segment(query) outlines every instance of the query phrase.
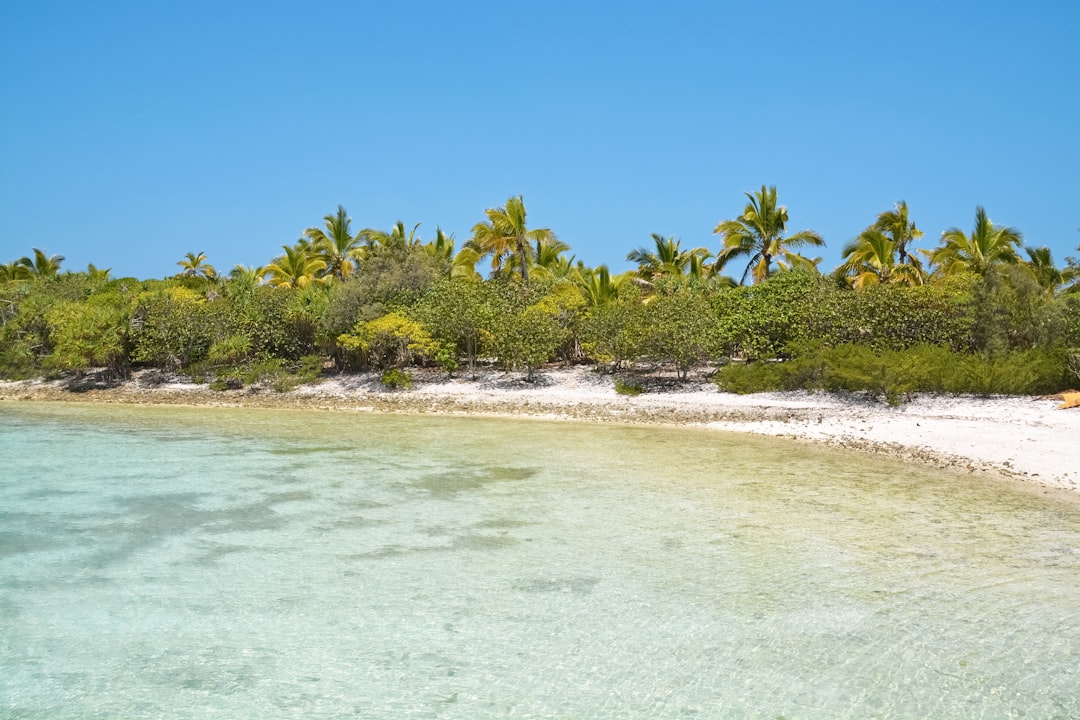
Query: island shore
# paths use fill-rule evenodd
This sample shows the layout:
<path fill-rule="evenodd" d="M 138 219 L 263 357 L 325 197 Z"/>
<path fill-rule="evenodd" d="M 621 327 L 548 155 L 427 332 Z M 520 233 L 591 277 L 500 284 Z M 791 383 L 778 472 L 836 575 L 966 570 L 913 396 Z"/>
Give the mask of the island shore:
<path fill-rule="evenodd" d="M 781 437 L 883 455 L 949 469 L 1003 475 L 1045 487 L 1080 492 L 1080 409 L 1060 409 L 1061 401 L 1055 398 L 918 396 L 896 408 L 865 396 L 799 392 L 738 395 L 720 392 L 702 376 L 680 384 L 662 377 L 650 377 L 642 394 L 633 396 L 617 394 L 613 377 L 587 367 L 547 368 L 530 384 L 518 373 L 484 370 L 473 380 L 465 373 L 454 379 L 432 372 L 417 372 L 415 386 L 407 390 L 384 390 L 376 374 L 340 375 L 284 393 L 256 387 L 224 391 L 212 391 L 208 386 L 142 374 L 115 386 L 96 386 L 90 382 L 73 390 L 70 382 L 37 380 L 0 383 L 0 400 L 69 401 L 117 403 L 203 405 L 318 409 L 322 410 L 510 416 L 583 421 L 689 426 Z"/>

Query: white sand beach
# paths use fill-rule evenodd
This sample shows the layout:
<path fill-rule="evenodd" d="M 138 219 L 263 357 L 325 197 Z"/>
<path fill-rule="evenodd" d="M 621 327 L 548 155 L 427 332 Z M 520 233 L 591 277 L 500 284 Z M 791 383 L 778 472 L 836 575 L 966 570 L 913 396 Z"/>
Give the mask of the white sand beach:
<path fill-rule="evenodd" d="M 654 381 L 637 397 L 617 394 L 612 376 L 588 367 L 546 368 L 529 384 L 520 373 L 485 370 L 474 380 L 464 374 L 454 379 L 432 372 L 416 373 L 416 385 L 409 390 L 385 390 L 375 374 L 341 375 L 282 394 L 261 387 L 217 392 L 204 385 L 175 381 L 150 383 L 144 375 L 117 386 L 73 392 L 57 381 L 0 382 L 0 400 L 54 400 L 156 404 L 180 404 L 304 408 L 329 410 L 494 415 L 600 422 L 678 425 L 774 436 L 880 454 L 956 470 L 1004 475 L 1046 487 L 1080 492 L 1080 408 L 1061 409 L 1059 398 L 919 396 L 896 408 L 881 400 L 862 396 L 802 392 L 741 395 L 723 393 L 702 377 L 683 383 Z"/>

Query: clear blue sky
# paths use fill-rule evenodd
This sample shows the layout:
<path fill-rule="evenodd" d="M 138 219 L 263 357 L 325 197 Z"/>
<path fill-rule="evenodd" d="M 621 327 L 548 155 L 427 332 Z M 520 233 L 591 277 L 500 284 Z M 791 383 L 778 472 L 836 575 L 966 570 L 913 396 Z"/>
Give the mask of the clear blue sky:
<path fill-rule="evenodd" d="M 1080 3 L 1070 0 L 954 2 L 460 2 L 68 2 L 8 0 L 0 9 L 0 262 L 19 258 L 36 246 L 65 256 L 67 269 L 84 269 L 89 262 L 140 278 L 171 276 L 186 251 L 205 251 L 218 270 L 265 263 L 341 203 L 353 217 L 353 227 L 390 228 L 399 218 L 429 239 L 438 225 L 464 242 L 487 208 L 523 193 L 532 227 L 551 227 L 585 262 L 626 269 L 625 255 L 657 232 L 716 250 L 715 224 L 740 214 L 747 191 L 774 184 L 790 213 L 789 230 L 814 229 L 825 236 L 823 270 L 838 265 L 842 245 L 897 201 L 905 198 L 929 248 L 950 225 L 970 231 L 977 203 L 985 206 L 993 222 L 1021 229 L 1027 246 L 1049 245 L 1059 266 L 1080 242 Z"/>

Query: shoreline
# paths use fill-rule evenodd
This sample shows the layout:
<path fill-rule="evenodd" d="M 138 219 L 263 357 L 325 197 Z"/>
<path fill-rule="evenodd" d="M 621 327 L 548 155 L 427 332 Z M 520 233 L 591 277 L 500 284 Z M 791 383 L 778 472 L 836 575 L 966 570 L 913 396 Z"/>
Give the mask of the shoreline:
<path fill-rule="evenodd" d="M 612 376 L 584 367 L 546 369 L 530 384 L 518 374 L 483 369 L 476 380 L 446 377 L 444 373 L 415 372 L 416 387 L 406 390 L 383 390 L 377 374 L 338 375 L 283 393 L 258 387 L 221 391 L 189 382 L 150 383 L 144 372 L 116 386 L 71 390 L 61 381 L 0 381 L 0 401 L 42 401 L 270 408 L 357 412 L 495 416 L 647 425 L 686 426 L 777 437 L 888 457 L 949 470 L 992 474 L 1047 488 L 1080 493 L 1080 409 L 1060 410 L 1060 401 L 1049 398 L 918 396 L 898 408 L 864 396 L 798 392 L 739 395 L 719 392 L 708 380 L 696 379 L 658 391 L 631 396 L 616 393 Z"/>

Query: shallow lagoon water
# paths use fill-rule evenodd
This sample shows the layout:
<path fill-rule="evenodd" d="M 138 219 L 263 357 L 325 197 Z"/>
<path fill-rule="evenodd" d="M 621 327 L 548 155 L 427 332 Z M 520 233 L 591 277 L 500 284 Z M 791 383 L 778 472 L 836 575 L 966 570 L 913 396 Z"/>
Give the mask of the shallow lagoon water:
<path fill-rule="evenodd" d="M 0 403 L 0 716 L 20 718 L 312 718 L 1035 718 L 1080 718 L 1080 501 L 991 478 L 968 477 L 781 441 L 695 430 L 468 418 L 279 411 Z"/>

